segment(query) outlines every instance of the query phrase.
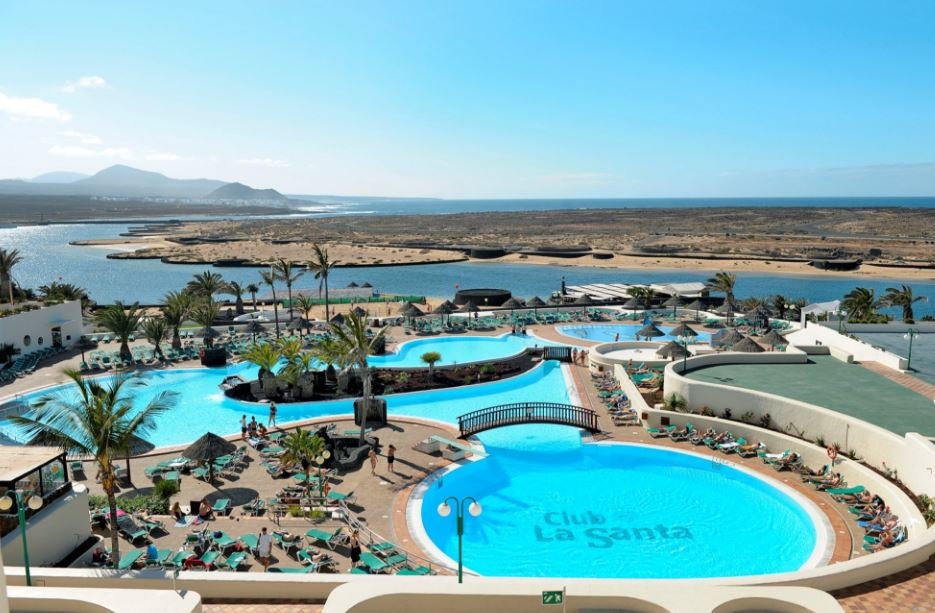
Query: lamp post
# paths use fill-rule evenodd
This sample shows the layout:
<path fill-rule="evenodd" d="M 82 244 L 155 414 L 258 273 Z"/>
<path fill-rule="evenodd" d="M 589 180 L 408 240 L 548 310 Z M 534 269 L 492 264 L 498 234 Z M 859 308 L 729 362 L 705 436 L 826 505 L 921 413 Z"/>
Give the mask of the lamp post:
<path fill-rule="evenodd" d="M 454 496 L 450 496 L 438 506 L 437 511 L 440 516 L 447 517 L 451 512 L 451 506 L 448 501 L 454 501 L 457 513 L 456 517 L 457 521 L 458 553 L 458 583 L 463 583 L 463 565 L 462 544 L 464 529 L 464 504 L 469 501 L 470 503 L 467 509 L 471 516 L 476 517 L 482 513 L 482 508 L 475 498 L 469 496 L 459 499 Z"/>
<path fill-rule="evenodd" d="M 35 495 L 31 495 L 24 500 L 23 495 L 16 490 L 12 490 L 0 498 L 0 511 L 9 511 L 15 504 L 17 508 L 18 523 L 20 530 L 23 547 L 24 562 L 27 586 L 32 586 L 29 563 L 27 539 L 26 510 L 27 505 L 31 510 L 37 510 L 42 507 L 44 502 L 41 496 Z"/>
<path fill-rule="evenodd" d="M 323 450 L 322 453 L 315 458 L 315 461 L 318 467 L 318 480 L 319 490 L 320 496 L 324 497 L 323 490 L 323 483 L 321 471 L 322 467 L 326 460 L 330 458 L 331 454 L 328 450 Z"/>
<path fill-rule="evenodd" d="M 907 371 L 911 371 L 911 363 L 913 340 L 914 338 L 919 335 L 919 331 L 913 328 L 909 328 L 905 334 L 904 338 L 909 340 L 908 354 L 907 361 Z"/>
<path fill-rule="evenodd" d="M 692 337 L 685 335 L 680 335 L 678 338 L 682 345 L 684 350 L 683 357 L 683 366 L 681 374 L 683 376 L 685 376 L 687 365 L 687 358 L 689 353 L 688 349 L 689 341 L 692 340 Z"/>

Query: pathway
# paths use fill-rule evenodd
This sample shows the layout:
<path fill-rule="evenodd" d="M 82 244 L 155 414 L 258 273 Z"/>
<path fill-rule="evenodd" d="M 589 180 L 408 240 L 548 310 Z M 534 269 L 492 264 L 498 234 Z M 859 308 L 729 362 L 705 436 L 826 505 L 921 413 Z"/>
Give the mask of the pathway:
<path fill-rule="evenodd" d="M 935 399 L 935 385 L 930 384 L 919 379 L 914 376 L 885 366 L 877 362 L 871 361 L 860 363 L 863 367 L 915 392 L 928 398 Z"/>

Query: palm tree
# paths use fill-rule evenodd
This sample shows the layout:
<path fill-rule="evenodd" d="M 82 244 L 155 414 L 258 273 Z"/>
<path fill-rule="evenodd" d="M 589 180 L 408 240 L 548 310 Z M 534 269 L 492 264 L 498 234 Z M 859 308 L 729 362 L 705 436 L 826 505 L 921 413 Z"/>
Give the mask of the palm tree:
<path fill-rule="evenodd" d="M 235 296 L 235 310 L 237 315 L 243 315 L 245 311 L 242 296 L 248 290 L 243 285 L 235 281 L 227 282 L 227 289 L 225 293 Z"/>
<path fill-rule="evenodd" d="M 434 366 L 436 362 L 440 361 L 442 357 L 440 353 L 433 351 L 423 353 L 420 357 L 421 361 L 429 365 L 429 376 L 434 378 Z"/>
<path fill-rule="evenodd" d="M 289 316 L 290 322 L 293 318 L 293 311 L 294 307 L 292 299 L 292 287 L 295 281 L 303 275 L 304 271 L 298 268 L 291 262 L 281 258 L 274 264 L 276 272 L 281 280 L 285 282 L 287 287 L 289 304 Z"/>
<path fill-rule="evenodd" d="M 886 289 L 886 293 L 882 300 L 884 304 L 890 306 L 902 307 L 902 318 L 904 322 L 914 322 L 913 304 L 916 302 L 927 302 L 928 298 L 924 296 L 914 296 L 911 286 L 902 284 L 900 288 L 891 287 Z"/>
<path fill-rule="evenodd" d="M 213 337 L 214 332 L 212 326 L 217 319 L 220 313 L 220 304 L 216 302 L 209 297 L 195 303 L 192 310 L 192 320 L 201 326 L 204 333 L 204 344 L 206 348 L 212 347 L 214 342 Z"/>
<path fill-rule="evenodd" d="M 303 313 L 306 321 L 310 320 L 310 314 L 316 305 L 316 300 L 310 296 L 302 295 L 296 298 L 296 304 Z"/>
<path fill-rule="evenodd" d="M 780 294 L 775 294 L 770 299 L 770 306 L 777 314 L 780 319 L 784 319 L 787 311 L 786 305 L 789 304 L 789 299 Z"/>
<path fill-rule="evenodd" d="M 164 354 L 161 349 L 161 344 L 168 337 L 170 330 L 170 326 L 165 317 L 149 317 L 143 321 L 140 330 L 148 342 L 154 346 L 155 350 L 155 354 L 160 360 L 164 359 Z"/>
<path fill-rule="evenodd" d="M 245 288 L 245 292 L 250 293 L 252 300 L 253 310 L 256 311 L 257 309 L 257 300 L 256 296 L 260 289 L 259 285 L 255 283 L 248 283 Z"/>
<path fill-rule="evenodd" d="M 723 292 L 725 295 L 725 301 L 729 304 L 734 304 L 734 290 L 736 283 L 736 274 L 721 271 L 715 274 L 715 276 L 707 280 L 706 285 L 707 289 L 712 291 Z"/>
<path fill-rule="evenodd" d="M 848 314 L 848 320 L 855 322 L 864 322 L 869 320 L 876 316 L 876 309 L 880 306 L 880 302 L 876 299 L 874 290 L 861 287 L 857 287 L 846 295 L 843 300 L 841 306 Z"/>
<path fill-rule="evenodd" d="M 23 416 L 10 416 L 15 423 L 23 427 L 25 436 L 38 444 L 60 447 L 70 456 L 92 456 L 98 466 L 101 483 L 107 498 L 112 522 L 117 516 L 115 460 L 125 455 L 135 439 L 143 438 L 155 428 L 157 418 L 173 407 L 176 399 L 175 392 L 162 391 L 139 410 L 133 407 L 132 388 L 145 385 L 144 381 L 119 375 L 105 382 L 98 378 L 83 378 L 78 370 L 68 370 L 64 373 L 74 383 L 78 393 L 48 394 L 37 401 L 30 412 Z M 120 560 L 118 531 L 112 523 L 111 536 L 112 559 Z"/>
<path fill-rule="evenodd" d="M 285 358 L 290 363 L 296 362 L 302 354 L 302 349 L 303 345 L 301 341 L 297 339 L 291 338 L 287 340 L 282 338 L 278 343 L 280 348 L 281 356 Z"/>
<path fill-rule="evenodd" d="M 140 324 L 143 313 L 138 302 L 125 306 L 123 302 L 117 301 L 112 305 L 99 311 L 95 315 L 96 322 L 114 335 L 121 342 L 119 353 L 122 360 L 132 360 L 132 354 L 129 348 L 129 337 L 135 334 Z"/>
<path fill-rule="evenodd" d="M 8 297 L 12 306 L 14 302 L 12 272 L 13 268 L 24 260 L 17 249 L 6 249 L 0 248 L 0 296 Z"/>
<path fill-rule="evenodd" d="M 88 295 L 85 289 L 70 283 L 53 282 L 49 284 L 40 286 L 38 290 L 40 297 L 46 300 L 61 300 L 65 301 L 80 300 L 88 300 Z"/>
<path fill-rule="evenodd" d="M 325 451 L 325 440 L 309 431 L 299 428 L 285 437 L 281 444 L 285 451 L 282 456 L 282 463 L 286 465 L 297 464 L 301 466 L 305 476 L 305 487 L 307 492 L 309 485 L 310 470 L 315 459 Z"/>
<path fill-rule="evenodd" d="M 374 353 L 374 349 L 378 343 L 382 343 L 387 328 L 380 328 L 378 332 L 369 337 L 365 319 L 352 311 L 346 316 L 343 324 L 331 323 L 330 327 L 332 336 L 318 346 L 319 359 L 326 364 L 336 364 L 345 371 L 356 369 L 362 382 L 363 391 L 360 445 L 364 445 L 366 425 L 372 399 L 372 377 L 367 358 Z"/>
<path fill-rule="evenodd" d="M 275 374 L 273 370 L 280 360 L 282 356 L 281 350 L 278 345 L 271 343 L 252 344 L 247 350 L 242 353 L 242 358 L 246 361 L 253 364 L 259 368 L 258 376 L 258 380 L 262 383 L 266 374 Z"/>
<path fill-rule="evenodd" d="M 325 307 L 325 317 L 326 321 L 330 321 L 328 290 L 328 278 L 333 268 L 337 266 L 339 262 L 330 260 L 327 249 L 323 249 L 320 245 L 316 244 L 313 247 L 314 259 L 308 265 L 309 270 L 314 271 L 314 277 L 320 281 L 319 290 L 320 295 L 322 287 L 324 287 Z"/>
<path fill-rule="evenodd" d="M 177 292 L 173 291 L 167 293 L 163 301 L 165 305 L 162 310 L 165 318 L 172 331 L 172 347 L 175 349 L 180 349 L 182 344 L 180 334 L 180 328 L 188 318 L 190 316 L 193 304 L 192 296 L 186 292 Z"/>
<path fill-rule="evenodd" d="M 217 293 L 226 293 L 228 286 L 221 274 L 210 271 L 206 271 L 194 275 L 192 280 L 187 283 L 186 290 L 194 295 L 210 297 Z"/>
<path fill-rule="evenodd" d="M 276 335 L 277 339 L 280 337 L 280 329 L 278 315 L 278 303 L 276 297 L 275 284 L 278 278 L 271 266 L 271 271 L 261 271 L 260 274 L 262 282 L 270 286 L 273 297 L 274 315 Z"/>

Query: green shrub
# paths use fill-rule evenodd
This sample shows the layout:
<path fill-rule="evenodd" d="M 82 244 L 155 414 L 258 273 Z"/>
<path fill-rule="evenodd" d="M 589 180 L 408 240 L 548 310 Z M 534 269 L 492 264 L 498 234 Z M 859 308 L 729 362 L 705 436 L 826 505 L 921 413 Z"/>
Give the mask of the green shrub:
<path fill-rule="evenodd" d="M 138 496 L 127 498 L 122 498 L 118 500 L 118 506 L 127 513 L 131 514 L 135 513 L 156 514 L 168 514 L 169 510 L 169 501 L 154 494 L 149 496 Z"/>
<path fill-rule="evenodd" d="M 109 506 L 108 505 L 107 497 L 103 495 L 89 495 L 88 500 L 89 508 L 93 510 Z"/>
<path fill-rule="evenodd" d="M 177 493 L 179 492 L 179 486 L 175 481 L 161 480 L 154 486 L 154 495 L 167 500 Z"/>
<path fill-rule="evenodd" d="M 741 415 L 741 421 L 748 424 L 753 422 L 754 420 L 754 413 L 751 411 L 747 411 Z"/>
<path fill-rule="evenodd" d="M 481 366 L 479 370 L 479 373 L 484 376 L 488 377 L 492 375 L 497 371 L 493 364 L 488 363 Z"/>
<path fill-rule="evenodd" d="M 686 408 L 686 401 L 684 397 L 677 393 L 674 392 L 664 399 L 664 408 L 667 410 L 680 412 Z"/>

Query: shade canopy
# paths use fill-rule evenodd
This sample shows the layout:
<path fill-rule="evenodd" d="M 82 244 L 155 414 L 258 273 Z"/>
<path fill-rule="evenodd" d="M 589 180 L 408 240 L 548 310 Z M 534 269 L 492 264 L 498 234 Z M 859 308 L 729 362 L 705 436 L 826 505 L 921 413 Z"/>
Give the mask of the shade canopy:
<path fill-rule="evenodd" d="M 634 297 L 627 300 L 624 304 L 624 308 L 630 309 L 634 309 L 639 307 L 641 303 L 637 298 Z"/>
<path fill-rule="evenodd" d="M 636 337 L 645 337 L 647 338 L 664 336 L 667 334 L 661 330 L 653 323 L 651 323 L 640 330 L 636 333 Z"/>
<path fill-rule="evenodd" d="M 761 338 L 761 341 L 771 346 L 782 345 L 786 345 L 789 341 L 785 337 L 774 330 L 771 330 Z"/>
<path fill-rule="evenodd" d="M 657 350 L 656 354 L 663 358 L 680 358 L 692 355 L 682 344 L 672 341 Z"/>
<path fill-rule="evenodd" d="M 527 306 L 539 308 L 537 307 L 543 307 L 547 305 L 547 303 L 537 296 L 534 296 L 527 301 Z"/>
<path fill-rule="evenodd" d="M 359 317 L 364 317 L 368 315 L 368 313 L 366 310 L 359 306 L 355 306 L 353 310 L 354 313 Z"/>
<path fill-rule="evenodd" d="M 745 313 L 746 318 L 754 321 L 759 320 L 768 320 L 772 316 L 772 312 L 768 308 L 764 306 L 758 306 L 750 310 Z"/>
<path fill-rule="evenodd" d="M 512 297 L 508 300 L 502 304 L 500 308 L 505 309 L 509 309 L 511 310 L 516 309 L 525 308 L 525 305 L 514 297 Z"/>
<path fill-rule="evenodd" d="M 352 281 L 346 286 L 349 288 L 356 288 L 360 286 L 356 283 L 357 282 Z"/>
<path fill-rule="evenodd" d="M 702 309 L 704 307 L 700 300 L 694 300 L 689 304 L 685 306 L 686 309 L 695 310 L 697 311 Z"/>
<path fill-rule="evenodd" d="M 426 314 L 414 305 L 410 305 L 403 313 L 407 317 L 420 317 Z"/>
<path fill-rule="evenodd" d="M 267 328 L 256 320 L 252 320 L 244 327 L 244 331 L 251 334 L 259 334 L 265 332 Z"/>
<path fill-rule="evenodd" d="M 363 282 L 360 287 L 365 288 L 371 288 L 373 287 L 371 283 L 367 282 Z"/>
<path fill-rule="evenodd" d="M 669 335 L 673 337 L 691 337 L 693 338 L 698 336 L 697 332 L 692 329 L 691 327 L 684 323 L 682 323 L 670 332 Z"/>
<path fill-rule="evenodd" d="M 397 311 L 399 314 L 403 314 L 410 308 L 414 306 L 412 302 L 407 301 L 400 304 L 399 309 L 398 307 Z"/>
<path fill-rule="evenodd" d="M 286 327 L 290 330 L 300 330 L 308 328 L 311 326 L 311 322 L 303 318 L 295 318 L 288 323 Z"/>
<path fill-rule="evenodd" d="M 334 323 L 340 324 L 344 323 L 346 319 L 344 315 L 340 313 L 337 313 L 332 317 L 330 321 Z"/>
<path fill-rule="evenodd" d="M 730 346 L 730 351 L 755 353 L 762 352 L 765 350 L 760 345 L 748 337 L 746 337 Z"/>
<path fill-rule="evenodd" d="M 138 436 L 134 435 L 131 438 L 129 447 L 127 451 L 129 456 L 136 456 L 145 454 L 151 452 L 156 448 L 154 444 L 149 441 Z"/>
<path fill-rule="evenodd" d="M 182 456 L 191 460 L 204 461 L 211 461 L 219 457 L 232 453 L 237 449 L 236 445 L 213 433 L 208 432 L 193 443 L 181 453 Z"/>
<path fill-rule="evenodd" d="M 682 302 L 679 296 L 673 295 L 663 303 L 663 306 L 671 307 L 675 307 L 680 306 Z"/>
<path fill-rule="evenodd" d="M 432 313 L 436 315 L 446 315 L 450 314 L 454 312 L 454 310 L 450 304 L 447 301 L 442 303 L 433 309 Z"/>
<path fill-rule="evenodd" d="M 725 300 L 722 304 L 713 310 L 713 312 L 718 314 L 725 315 L 731 314 L 739 311 L 740 307 L 735 303 L 729 303 Z"/>
<path fill-rule="evenodd" d="M 712 344 L 724 346 L 731 346 L 745 338 L 744 335 L 732 329 L 728 331 L 723 335 L 719 337 L 712 337 Z"/>
<path fill-rule="evenodd" d="M 480 311 L 476 304 L 472 301 L 469 301 L 459 308 L 456 312 L 461 313 L 472 313 Z"/>
<path fill-rule="evenodd" d="M 202 334 L 203 338 L 208 339 L 214 339 L 219 337 L 222 335 L 217 330 L 210 326 L 209 326 L 202 329 Z"/>

